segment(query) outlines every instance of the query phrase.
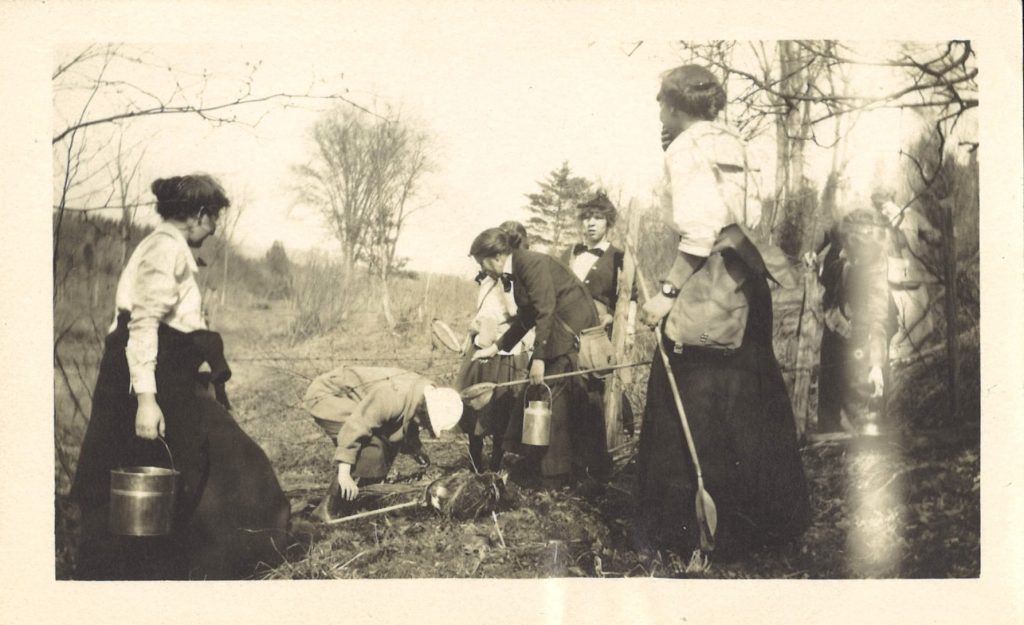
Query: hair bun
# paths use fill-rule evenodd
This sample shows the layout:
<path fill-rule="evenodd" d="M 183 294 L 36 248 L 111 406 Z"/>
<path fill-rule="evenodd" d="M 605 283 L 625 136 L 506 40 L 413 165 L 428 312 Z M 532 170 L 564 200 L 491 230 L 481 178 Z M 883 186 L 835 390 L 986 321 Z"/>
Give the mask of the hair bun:
<path fill-rule="evenodd" d="M 178 177 L 173 177 L 167 179 L 161 178 L 154 180 L 151 186 L 151 190 L 158 200 L 164 200 L 169 199 L 180 178 Z"/>
<path fill-rule="evenodd" d="M 520 249 L 523 243 L 523 237 L 519 233 L 514 230 L 506 230 L 507 240 L 510 248 L 514 250 Z"/>

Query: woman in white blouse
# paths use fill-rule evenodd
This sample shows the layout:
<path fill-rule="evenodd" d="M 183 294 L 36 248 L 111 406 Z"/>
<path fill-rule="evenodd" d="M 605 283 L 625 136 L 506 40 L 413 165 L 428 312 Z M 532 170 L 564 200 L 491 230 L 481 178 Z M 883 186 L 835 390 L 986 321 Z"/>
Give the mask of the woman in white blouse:
<path fill-rule="evenodd" d="M 668 224 L 678 235 L 674 264 L 663 281 L 661 291 L 643 306 L 642 320 L 649 325 L 662 324 L 662 340 L 672 368 L 669 373 L 656 356 L 653 361 L 638 453 L 638 499 L 637 540 L 640 548 L 677 550 L 684 558 L 700 543 L 694 508 L 696 481 L 667 377 L 670 372 L 676 380 L 703 471 L 706 489 L 718 507 L 717 551 L 740 551 L 750 546 L 788 540 L 802 532 L 809 521 L 808 491 L 799 455 L 788 394 L 772 346 L 772 309 L 765 258 L 768 249 L 745 233 L 741 226 L 755 228 L 759 219 L 756 198 L 751 192 L 744 144 L 732 129 L 713 122 L 727 101 L 723 88 L 711 71 L 696 65 L 683 65 L 664 74 L 658 96 L 668 188 L 664 200 Z M 673 342 L 667 335 L 680 312 L 675 305 L 678 292 L 712 253 L 730 254 L 730 269 L 742 274 L 738 282 L 750 309 L 740 347 L 729 350 Z"/>
<path fill-rule="evenodd" d="M 465 357 L 457 379 L 457 387 L 462 388 L 481 382 L 505 382 L 524 378 L 528 372 L 529 352 L 532 347 L 534 332 L 530 332 L 510 350 L 497 352 L 495 356 L 485 360 L 473 360 L 472 356 L 478 350 L 490 347 L 509 327 L 517 312 L 512 290 L 506 291 L 499 281 L 482 272 L 476 277 L 479 285 L 476 312 L 472 320 Z M 471 460 L 476 471 L 500 470 L 504 451 L 517 450 L 522 426 L 522 395 L 511 388 L 498 388 L 489 404 L 478 410 L 466 407 L 460 426 L 469 436 Z M 523 225 L 515 221 L 508 221 L 499 226 L 504 230 L 517 233 L 524 242 L 523 249 L 527 248 L 527 234 Z M 492 452 L 486 468 L 483 462 L 483 446 L 485 436 L 492 436 Z"/>
<path fill-rule="evenodd" d="M 216 375 L 229 375 L 218 336 L 208 333 L 197 278 L 198 267 L 190 248 L 197 248 L 216 231 L 218 216 L 231 204 L 220 184 L 209 176 L 199 174 L 155 180 L 151 186 L 163 222 L 139 243 L 124 268 L 117 287 L 115 318 L 106 342 L 94 395 L 92 413 L 78 462 L 72 493 L 82 512 L 77 578 L 103 579 L 169 578 L 187 574 L 181 539 L 187 519 L 198 500 L 207 461 L 201 411 L 195 408 L 196 372 L 202 362 L 209 362 Z M 106 530 L 110 469 L 123 465 L 168 465 L 167 452 L 157 438 L 163 438 L 172 452 L 175 466 L 181 473 L 175 534 L 166 539 L 128 539 L 113 536 Z"/>

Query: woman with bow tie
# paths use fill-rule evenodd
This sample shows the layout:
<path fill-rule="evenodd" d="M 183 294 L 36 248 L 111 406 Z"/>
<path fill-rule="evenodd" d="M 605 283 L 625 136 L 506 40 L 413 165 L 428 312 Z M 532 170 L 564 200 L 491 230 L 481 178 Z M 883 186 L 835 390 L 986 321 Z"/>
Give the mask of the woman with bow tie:
<path fill-rule="evenodd" d="M 470 253 L 487 275 L 501 283 L 503 289 L 512 293 L 517 309 L 517 317 L 493 344 L 473 354 L 473 360 L 484 360 L 515 347 L 532 328 L 535 332 L 534 347 L 529 369 L 529 379 L 534 384 L 540 384 L 546 375 L 578 370 L 578 337 L 582 330 L 599 325 L 599 318 L 591 296 L 584 284 L 553 256 L 523 249 L 523 238 L 519 233 L 493 227 L 477 236 L 471 246 Z M 531 472 L 539 471 L 543 486 L 558 486 L 567 483 L 571 477 L 573 444 L 579 444 L 570 433 L 570 405 L 587 406 L 585 395 L 579 377 L 560 379 L 550 386 L 552 395 L 550 445 L 531 448 L 524 465 Z M 592 434 L 603 437 L 603 430 Z"/>
<path fill-rule="evenodd" d="M 583 241 L 567 251 L 563 258 L 574 273 L 587 287 L 595 303 L 600 318 L 610 337 L 618 298 L 618 278 L 624 262 L 624 251 L 611 243 L 608 237 L 609 230 L 614 226 L 617 216 L 617 209 L 604 192 L 598 191 L 594 197 L 577 206 Z M 595 411 L 604 419 L 604 382 L 596 379 L 588 382 Z M 626 322 L 628 336 L 634 335 L 637 310 L 637 290 L 634 284 Z M 623 394 L 622 403 L 622 420 L 625 431 L 631 436 L 634 432 L 633 413 L 629 403 Z"/>
<path fill-rule="evenodd" d="M 482 382 L 500 383 L 520 379 L 526 375 L 534 335 L 531 330 L 519 343 L 484 360 L 472 358 L 477 351 L 492 346 L 498 338 L 508 330 L 517 313 L 517 307 L 511 289 L 506 291 L 501 281 L 482 271 L 475 278 L 479 286 L 476 313 L 471 322 L 467 344 L 464 350 L 465 357 L 457 377 L 456 387 L 460 389 Z M 499 387 L 490 402 L 478 411 L 466 405 L 460 425 L 469 438 L 469 447 L 474 470 L 478 472 L 484 471 L 483 454 L 484 437 L 492 437 L 492 451 L 487 468 L 491 471 L 499 471 L 505 450 L 519 450 L 517 433 L 508 431 L 516 422 L 512 415 L 522 410 L 522 398 L 515 387 Z M 523 224 L 509 220 L 499 227 L 503 230 L 516 233 L 522 241 L 522 248 L 526 249 L 527 234 Z"/>
<path fill-rule="evenodd" d="M 616 222 L 617 210 L 605 193 L 599 191 L 592 199 L 578 205 L 578 220 L 581 226 L 583 242 L 574 246 L 567 255 L 566 260 L 576 276 L 586 285 L 596 305 L 602 322 L 610 331 L 618 298 L 618 271 L 623 267 L 624 251 L 609 242 L 608 233 Z M 631 298 L 628 321 L 628 327 L 633 329 L 637 311 L 637 294 L 635 288 Z"/>

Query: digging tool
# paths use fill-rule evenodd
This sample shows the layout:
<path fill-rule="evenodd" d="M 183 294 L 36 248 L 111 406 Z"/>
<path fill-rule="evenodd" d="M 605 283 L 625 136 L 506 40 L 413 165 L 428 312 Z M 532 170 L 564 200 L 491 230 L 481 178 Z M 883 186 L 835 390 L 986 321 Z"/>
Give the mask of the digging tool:
<path fill-rule="evenodd" d="M 359 513 L 323 522 L 324 525 L 335 525 L 364 518 L 376 516 L 386 513 L 413 507 L 425 507 L 427 504 L 420 500 L 416 500 L 393 505 L 378 509 Z"/>
<path fill-rule="evenodd" d="M 376 516 L 387 513 L 415 507 L 430 508 L 450 518 L 476 518 L 481 512 L 492 511 L 503 501 L 507 474 L 479 474 L 463 471 L 434 480 L 423 489 L 422 495 L 413 500 L 326 521 L 323 525 L 335 525 Z"/>
<path fill-rule="evenodd" d="M 469 386 L 461 391 L 462 398 L 474 409 L 480 409 L 491 401 L 496 388 L 530 384 L 530 379 L 523 379 L 500 383 L 482 382 Z M 649 365 L 650 361 L 640 361 L 640 362 L 620 364 L 597 368 L 556 374 L 544 377 L 542 381 L 548 381 L 600 372 L 605 372 L 638 366 Z"/>
<path fill-rule="evenodd" d="M 693 438 L 683 406 L 677 383 L 674 376 L 668 356 L 665 351 L 660 331 L 657 338 L 658 351 L 662 360 L 690 454 L 696 474 L 697 484 L 697 491 L 695 504 L 696 516 L 700 531 L 700 539 L 701 549 L 707 552 L 714 549 L 714 537 L 717 527 L 717 511 L 713 500 L 704 487 L 703 476 Z M 649 295 L 646 283 L 638 267 L 636 276 L 645 301 L 649 301 Z"/>

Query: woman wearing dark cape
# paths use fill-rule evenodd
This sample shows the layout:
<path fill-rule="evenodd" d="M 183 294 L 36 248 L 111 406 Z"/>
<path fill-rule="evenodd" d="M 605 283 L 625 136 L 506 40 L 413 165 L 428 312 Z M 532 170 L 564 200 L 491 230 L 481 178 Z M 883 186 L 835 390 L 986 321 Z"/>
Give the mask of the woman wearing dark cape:
<path fill-rule="evenodd" d="M 703 67 L 688 64 L 665 73 L 659 95 L 668 187 L 664 200 L 679 240 L 675 263 L 662 285 L 661 292 L 645 304 L 641 320 L 650 325 L 661 324 L 659 334 L 676 381 L 702 469 L 705 487 L 717 509 L 716 552 L 737 552 L 759 545 L 781 542 L 801 534 L 809 520 L 808 491 L 800 459 L 790 401 L 772 345 L 772 308 L 768 280 L 772 278 L 759 245 L 743 234 L 724 242 L 724 232 L 738 233 L 742 226 L 754 226 L 760 214 L 747 204 L 747 168 L 744 146 L 732 130 L 712 122 L 725 104 L 725 93 L 716 78 Z M 701 546 L 695 501 L 698 489 L 695 471 L 662 358 L 654 356 L 638 453 L 638 490 L 635 540 L 640 550 L 671 549 L 684 556 Z M 749 312 L 741 344 L 733 350 L 677 343 L 668 336 L 679 288 L 701 268 L 712 253 L 728 254 L 740 277 Z"/>
<path fill-rule="evenodd" d="M 203 361 L 210 364 L 213 382 L 221 384 L 230 376 L 219 335 L 208 331 L 197 281 L 198 267 L 189 248 L 197 248 L 215 232 L 219 214 L 231 204 L 219 183 L 206 174 L 157 179 L 152 185 L 162 223 L 136 246 L 116 286 L 115 320 L 107 337 L 94 394 L 91 416 L 79 456 L 71 494 L 82 512 L 76 575 L 79 579 L 175 579 L 188 577 L 188 524 L 200 500 L 209 471 L 208 426 L 207 412 L 196 393 L 196 373 Z M 107 527 L 110 492 L 110 470 L 126 466 L 171 466 L 181 472 L 172 534 L 162 537 L 133 537 L 113 535 Z"/>

